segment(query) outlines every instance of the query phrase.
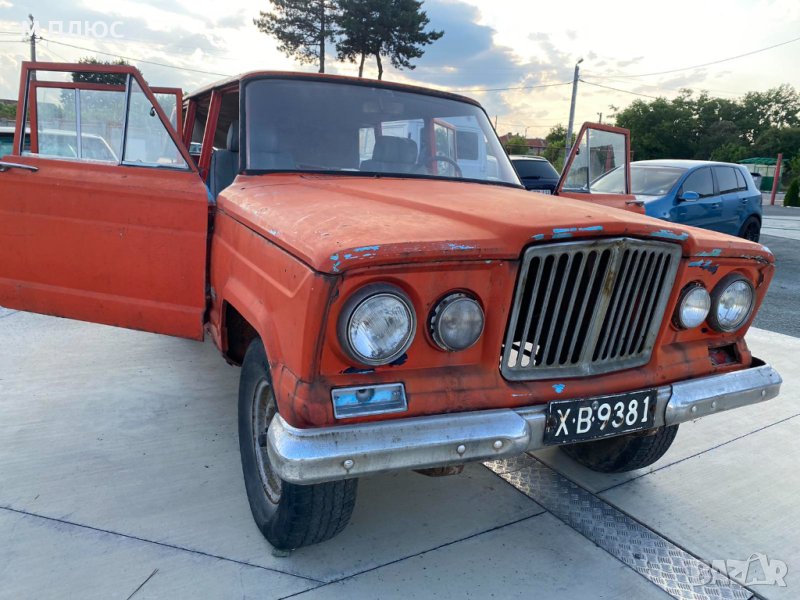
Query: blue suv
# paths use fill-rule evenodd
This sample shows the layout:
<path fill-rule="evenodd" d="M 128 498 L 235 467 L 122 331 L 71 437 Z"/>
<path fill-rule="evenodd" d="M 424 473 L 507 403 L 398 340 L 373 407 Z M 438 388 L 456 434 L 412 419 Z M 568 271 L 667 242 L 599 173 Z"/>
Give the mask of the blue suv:
<path fill-rule="evenodd" d="M 729 163 L 689 160 L 645 160 L 631 163 L 631 190 L 638 200 L 643 201 L 647 215 L 678 223 L 700 227 L 738 236 L 753 241 L 759 241 L 762 218 L 761 195 L 745 166 Z M 591 184 L 593 193 L 602 193 L 605 184 L 612 186 L 618 185 L 615 181 L 621 174 L 617 168 Z"/>

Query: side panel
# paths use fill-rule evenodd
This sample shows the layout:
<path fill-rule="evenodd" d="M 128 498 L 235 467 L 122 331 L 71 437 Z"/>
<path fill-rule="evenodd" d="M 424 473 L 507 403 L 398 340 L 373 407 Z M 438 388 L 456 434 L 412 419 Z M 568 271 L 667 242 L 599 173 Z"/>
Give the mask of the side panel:
<path fill-rule="evenodd" d="M 29 157 L 15 157 L 15 161 L 39 168 L 36 173 L 15 169 L 0 173 L 0 245 L 3 249 L 3 259 L 0 263 L 0 306 L 179 336 L 201 339 L 205 299 L 205 259 L 208 213 L 205 189 L 196 173 L 110 165 L 103 165 Z"/>

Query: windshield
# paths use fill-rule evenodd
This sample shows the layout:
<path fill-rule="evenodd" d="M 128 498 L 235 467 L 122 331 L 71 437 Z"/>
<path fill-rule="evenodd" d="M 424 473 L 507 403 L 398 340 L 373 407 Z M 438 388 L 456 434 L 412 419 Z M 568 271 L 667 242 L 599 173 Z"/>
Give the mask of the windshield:
<path fill-rule="evenodd" d="M 685 170 L 675 167 L 631 165 L 632 194 L 637 195 L 662 196 L 667 194 L 677 182 Z M 591 193 L 619 193 L 620 187 L 624 182 L 622 167 L 618 167 L 602 176 L 591 185 Z"/>
<path fill-rule="evenodd" d="M 420 177 L 454 178 L 519 185 L 519 181 L 484 112 L 475 105 L 441 97 L 370 86 L 326 81 L 267 79 L 251 81 L 245 91 L 245 126 L 246 167 L 247 171 L 341 172 L 349 174 L 381 174 Z"/>

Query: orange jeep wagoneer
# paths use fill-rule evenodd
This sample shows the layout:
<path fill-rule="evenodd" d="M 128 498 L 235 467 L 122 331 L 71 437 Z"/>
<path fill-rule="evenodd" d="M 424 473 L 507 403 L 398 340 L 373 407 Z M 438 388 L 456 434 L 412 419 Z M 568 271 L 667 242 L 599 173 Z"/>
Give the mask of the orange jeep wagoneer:
<path fill-rule="evenodd" d="M 358 476 L 403 469 L 450 473 L 466 462 L 498 459 L 554 444 L 592 470 L 615 472 L 646 467 L 666 452 L 682 422 L 775 397 L 782 382 L 777 372 L 749 352 L 744 336 L 773 276 L 774 256 L 759 244 L 700 229 L 673 226 L 643 215 L 630 191 L 628 132 L 599 124 L 584 126 L 554 196 L 525 192 L 482 108 L 470 98 L 403 85 L 312 74 L 257 72 L 226 80 L 182 98 L 180 90 L 150 88 L 134 67 L 42 63 L 23 64 L 16 135 L 10 155 L 0 158 L 0 306 L 202 340 L 207 332 L 229 362 L 242 365 L 238 406 L 241 459 L 248 497 L 257 526 L 276 548 L 289 549 L 329 539 L 346 526 L 354 505 Z M 626 173 L 615 193 L 592 194 L 593 181 L 621 165 Z M 85 140 L 101 137 L 112 151 L 104 158 L 87 150 Z M 43 132 L 59 131 L 60 144 L 44 144 Z"/>

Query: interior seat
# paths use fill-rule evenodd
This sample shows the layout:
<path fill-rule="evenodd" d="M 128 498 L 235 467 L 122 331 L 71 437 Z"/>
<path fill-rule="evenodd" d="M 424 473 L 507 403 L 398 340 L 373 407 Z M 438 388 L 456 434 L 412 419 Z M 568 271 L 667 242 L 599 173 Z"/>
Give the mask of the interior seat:
<path fill-rule="evenodd" d="M 372 158 L 361 162 L 360 171 L 387 173 L 413 173 L 417 171 L 417 163 L 418 149 L 415 141 L 407 138 L 379 135 L 375 141 Z"/>
<path fill-rule="evenodd" d="M 209 190 L 213 198 L 216 198 L 220 192 L 232 184 L 239 170 L 239 121 L 234 119 L 229 126 L 227 134 L 226 149 L 224 150 L 220 149 L 213 152 L 210 167 Z"/>

